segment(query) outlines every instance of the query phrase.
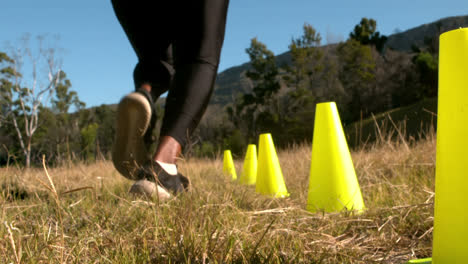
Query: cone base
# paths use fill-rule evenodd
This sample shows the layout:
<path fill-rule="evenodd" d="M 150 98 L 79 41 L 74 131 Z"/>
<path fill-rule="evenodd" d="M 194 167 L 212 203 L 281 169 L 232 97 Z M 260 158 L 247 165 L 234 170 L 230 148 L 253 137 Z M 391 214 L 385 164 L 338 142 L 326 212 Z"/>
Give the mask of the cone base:
<path fill-rule="evenodd" d="M 268 196 L 275 198 L 286 198 L 290 196 L 290 194 L 288 193 L 272 193 L 262 192 L 257 190 L 257 193 Z"/>
<path fill-rule="evenodd" d="M 344 213 L 348 213 L 352 215 L 359 215 L 365 212 L 366 208 L 356 209 L 351 209 L 351 210 L 344 208 L 341 210 L 335 209 L 337 210 L 327 210 L 319 208 L 308 206 L 305 209 L 311 213 L 337 213 L 335 212 Z"/>
<path fill-rule="evenodd" d="M 408 264 L 431 264 L 432 262 L 432 258 L 424 258 L 426 259 L 411 260 L 406 263 Z"/>

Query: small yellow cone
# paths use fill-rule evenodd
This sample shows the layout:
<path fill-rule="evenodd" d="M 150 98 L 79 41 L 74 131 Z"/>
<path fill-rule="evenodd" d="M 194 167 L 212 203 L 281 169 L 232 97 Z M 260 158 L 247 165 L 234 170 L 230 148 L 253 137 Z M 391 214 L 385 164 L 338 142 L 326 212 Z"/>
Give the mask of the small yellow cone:
<path fill-rule="evenodd" d="M 237 176 L 233 160 L 230 150 L 226 150 L 224 151 L 223 166 L 223 172 L 224 174 L 232 177 L 232 180 L 236 180 L 237 178 Z"/>
<path fill-rule="evenodd" d="M 307 210 L 313 212 L 321 211 L 330 212 L 342 211 L 344 209 L 362 211 L 364 208 L 364 204 L 352 161 L 338 113 L 335 102 L 317 103 L 316 110 L 312 150 L 308 199 Z"/>
<path fill-rule="evenodd" d="M 254 144 L 249 144 L 247 150 L 244 162 L 243 169 L 240 179 L 240 183 L 246 185 L 253 185 L 256 183 L 257 173 L 257 158 L 256 145 Z"/>
<path fill-rule="evenodd" d="M 258 167 L 256 185 L 256 191 L 261 194 L 270 195 L 277 197 L 286 197 L 290 195 L 287 191 L 277 155 L 274 146 L 271 134 L 260 134 L 259 147 Z"/>

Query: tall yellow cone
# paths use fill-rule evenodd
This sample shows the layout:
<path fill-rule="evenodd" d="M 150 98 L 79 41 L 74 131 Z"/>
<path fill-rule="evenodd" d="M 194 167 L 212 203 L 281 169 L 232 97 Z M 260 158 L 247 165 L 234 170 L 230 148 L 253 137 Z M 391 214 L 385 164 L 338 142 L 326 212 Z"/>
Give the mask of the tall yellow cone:
<path fill-rule="evenodd" d="M 223 166 L 223 173 L 226 175 L 231 176 L 232 180 L 236 180 L 237 178 L 237 176 L 233 160 L 230 150 L 226 150 L 224 151 Z"/>
<path fill-rule="evenodd" d="M 432 264 L 457 263 L 468 263 L 468 244 L 466 240 L 468 236 L 468 195 L 466 191 L 468 180 L 467 174 L 468 168 L 468 50 L 468 28 L 448 31 L 440 36 L 439 61 L 439 80 L 438 101 L 437 134 L 435 197 Z M 417 259 L 407 263 L 419 263 Z M 430 259 L 425 259 L 430 263 Z"/>
<path fill-rule="evenodd" d="M 467 191 L 468 181 L 467 173 L 468 169 L 468 28 L 463 28 L 442 34 L 440 38 L 439 71 L 439 80 L 436 163 L 435 200 L 433 245 L 433 263 L 468 263 L 468 195 Z"/>
<path fill-rule="evenodd" d="M 284 180 L 277 155 L 274 146 L 271 134 L 261 134 L 259 141 L 259 148 L 258 167 L 256 185 L 256 191 L 261 194 L 270 195 L 276 197 L 285 197 L 289 196 L 285 185 Z"/>
<path fill-rule="evenodd" d="M 256 183 L 257 173 L 257 160 L 256 145 L 254 144 L 249 144 L 247 150 L 243 166 L 243 170 L 240 179 L 240 183 L 242 184 L 249 185 L 253 185 Z"/>
<path fill-rule="evenodd" d="M 343 209 L 362 211 L 364 208 L 364 204 L 352 161 L 335 102 L 317 103 L 316 109 L 312 151 L 308 197 L 307 210 L 313 212 L 321 211 L 330 212 L 342 211 Z"/>

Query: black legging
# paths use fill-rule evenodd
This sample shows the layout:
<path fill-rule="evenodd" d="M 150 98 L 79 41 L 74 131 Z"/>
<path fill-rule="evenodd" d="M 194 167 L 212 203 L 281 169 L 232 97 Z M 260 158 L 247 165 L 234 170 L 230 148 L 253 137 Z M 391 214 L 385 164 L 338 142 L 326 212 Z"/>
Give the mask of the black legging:
<path fill-rule="evenodd" d="M 155 101 L 164 92 L 169 91 L 166 101 L 165 112 L 160 135 L 173 137 L 183 146 L 199 122 L 206 108 L 212 93 L 217 72 L 221 48 L 223 43 L 227 11 L 229 0 L 143 1 L 112 0 L 113 5 L 116 15 L 137 55 L 139 61 L 135 68 L 134 73 L 135 88 L 137 89 L 146 82 L 152 86 L 152 94 Z"/>

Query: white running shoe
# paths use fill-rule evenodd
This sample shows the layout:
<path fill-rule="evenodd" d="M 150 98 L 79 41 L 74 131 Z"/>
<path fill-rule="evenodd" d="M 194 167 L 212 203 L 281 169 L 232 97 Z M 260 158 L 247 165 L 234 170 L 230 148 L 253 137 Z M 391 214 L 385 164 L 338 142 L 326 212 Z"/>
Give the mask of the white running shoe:
<path fill-rule="evenodd" d="M 159 201 L 163 201 L 167 200 L 171 198 L 171 194 L 165 190 L 165 189 L 158 185 L 153 182 L 143 179 L 144 180 L 139 180 L 134 183 L 131 187 L 129 192 L 132 194 L 139 196 L 143 196 L 147 198 L 150 198 L 157 195 L 159 200 Z"/>

